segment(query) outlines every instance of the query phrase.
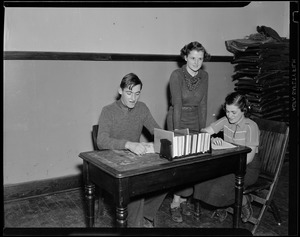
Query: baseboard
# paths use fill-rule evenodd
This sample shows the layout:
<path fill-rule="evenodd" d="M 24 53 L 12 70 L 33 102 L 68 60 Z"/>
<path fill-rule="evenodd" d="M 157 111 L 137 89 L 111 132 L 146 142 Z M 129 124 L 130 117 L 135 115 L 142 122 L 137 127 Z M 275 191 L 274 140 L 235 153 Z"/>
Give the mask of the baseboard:
<path fill-rule="evenodd" d="M 4 201 L 8 201 L 25 198 L 42 195 L 54 193 L 63 191 L 71 189 L 79 188 L 83 186 L 83 182 L 82 175 L 74 175 L 70 176 L 67 176 L 56 178 L 49 179 L 45 180 L 33 181 L 22 183 L 10 185 L 4 185 Z"/>

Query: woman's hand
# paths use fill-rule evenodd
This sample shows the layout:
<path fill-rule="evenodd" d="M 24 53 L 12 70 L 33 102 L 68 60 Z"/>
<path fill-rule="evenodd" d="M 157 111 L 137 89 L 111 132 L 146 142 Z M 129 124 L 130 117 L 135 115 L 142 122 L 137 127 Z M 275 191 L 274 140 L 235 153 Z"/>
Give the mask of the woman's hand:
<path fill-rule="evenodd" d="M 128 142 L 130 141 L 126 142 L 125 147 L 127 149 L 136 154 L 140 156 L 140 155 L 144 155 L 146 152 L 146 148 L 142 143 L 134 142 Z"/>
<path fill-rule="evenodd" d="M 223 142 L 223 139 L 218 137 L 214 138 L 211 139 L 213 144 L 216 145 L 220 145 L 221 146 Z"/>

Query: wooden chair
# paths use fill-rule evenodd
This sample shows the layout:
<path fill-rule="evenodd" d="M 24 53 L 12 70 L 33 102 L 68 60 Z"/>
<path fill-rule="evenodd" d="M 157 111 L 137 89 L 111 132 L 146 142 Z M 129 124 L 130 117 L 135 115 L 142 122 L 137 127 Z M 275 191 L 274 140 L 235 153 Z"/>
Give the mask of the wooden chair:
<path fill-rule="evenodd" d="M 252 196 L 253 202 L 258 204 L 259 210 L 258 214 L 251 217 L 248 222 L 253 224 L 252 234 L 254 234 L 258 227 L 266 210 L 270 208 L 278 225 L 281 225 L 281 219 L 279 211 L 273 199 L 273 197 L 278 181 L 284 161 L 289 139 L 289 128 L 285 122 L 273 121 L 260 118 L 251 118 L 257 123 L 260 130 L 260 142 L 258 151 L 261 161 L 261 168 L 260 175 L 256 183 L 245 188 L 244 193 Z M 229 207 L 228 211 L 233 214 L 233 209 Z"/>
<path fill-rule="evenodd" d="M 93 125 L 92 128 L 92 135 L 91 133 L 92 137 L 93 147 L 95 151 L 100 149 L 98 147 L 97 144 L 97 139 L 98 129 L 99 125 Z"/>

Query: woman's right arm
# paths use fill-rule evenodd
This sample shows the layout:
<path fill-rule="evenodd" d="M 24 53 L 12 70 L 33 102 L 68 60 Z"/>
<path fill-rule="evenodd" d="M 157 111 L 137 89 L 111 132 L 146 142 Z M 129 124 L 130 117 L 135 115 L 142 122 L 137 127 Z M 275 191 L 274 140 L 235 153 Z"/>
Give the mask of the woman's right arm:
<path fill-rule="evenodd" d="M 214 134 L 215 133 L 211 126 L 209 126 L 200 130 L 202 131 L 200 132 L 205 132 L 210 134 Z"/>
<path fill-rule="evenodd" d="M 180 129 L 180 123 L 182 104 L 182 99 L 181 84 L 181 80 L 182 80 L 180 76 L 177 72 L 173 72 L 170 77 L 170 87 L 171 97 L 172 101 L 171 101 L 173 108 L 173 128 L 176 129 Z"/>
<path fill-rule="evenodd" d="M 201 132 L 206 132 L 212 135 L 212 134 L 216 134 L 223 130 L 224 123 L 225 123 L 227 119 L 226 117 L 222 117 L 222 118 L 210 124 L 208 127 L 201 129 Z M 223 139 L 219 137 L 215 137 L 217 138 L 212 138 L 212 142 L 216 145 L 222 145 L 223 141 Z"/>

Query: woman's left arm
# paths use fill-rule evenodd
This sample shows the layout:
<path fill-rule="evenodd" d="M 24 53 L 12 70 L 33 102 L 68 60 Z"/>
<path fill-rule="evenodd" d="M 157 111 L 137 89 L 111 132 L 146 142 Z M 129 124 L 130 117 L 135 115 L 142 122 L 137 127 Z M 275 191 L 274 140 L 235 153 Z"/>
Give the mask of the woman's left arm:
<path fill-rule="evenodd" d="M 247 154 L 247 163 L 248 165 L 251 161 L 252 162 L 253 159 L 256 153 L 256 152 L 257 147 L 255 146 L 249 146 L 247 147 L 251 148 L 251 152 Z"/>
<path fill-rule="evenodd" d="M 252 161 L 254 157 L 257 152 L 259 144 L 260 131 L 256 123 L 253 123 L 249 122 L 248 131 L 247 129 L 246 138 L 246 146 L 251 148 L 251 152 L 247 154 L 247 163 L 248 165 Z"/>
<path fill-rule="evenodd" d="M 200 102 L 199 107 L 198 114 L 199 112 L 199 125 L 200 129 L 206 127 L 207 109 L 207 105 L 208 87 L 208 75 L 207 73 L 203 74 L 205 75 L 203 79 L 202 77 L 203 83 L 201 86 L 201 92 L 203 96 Z"/>

